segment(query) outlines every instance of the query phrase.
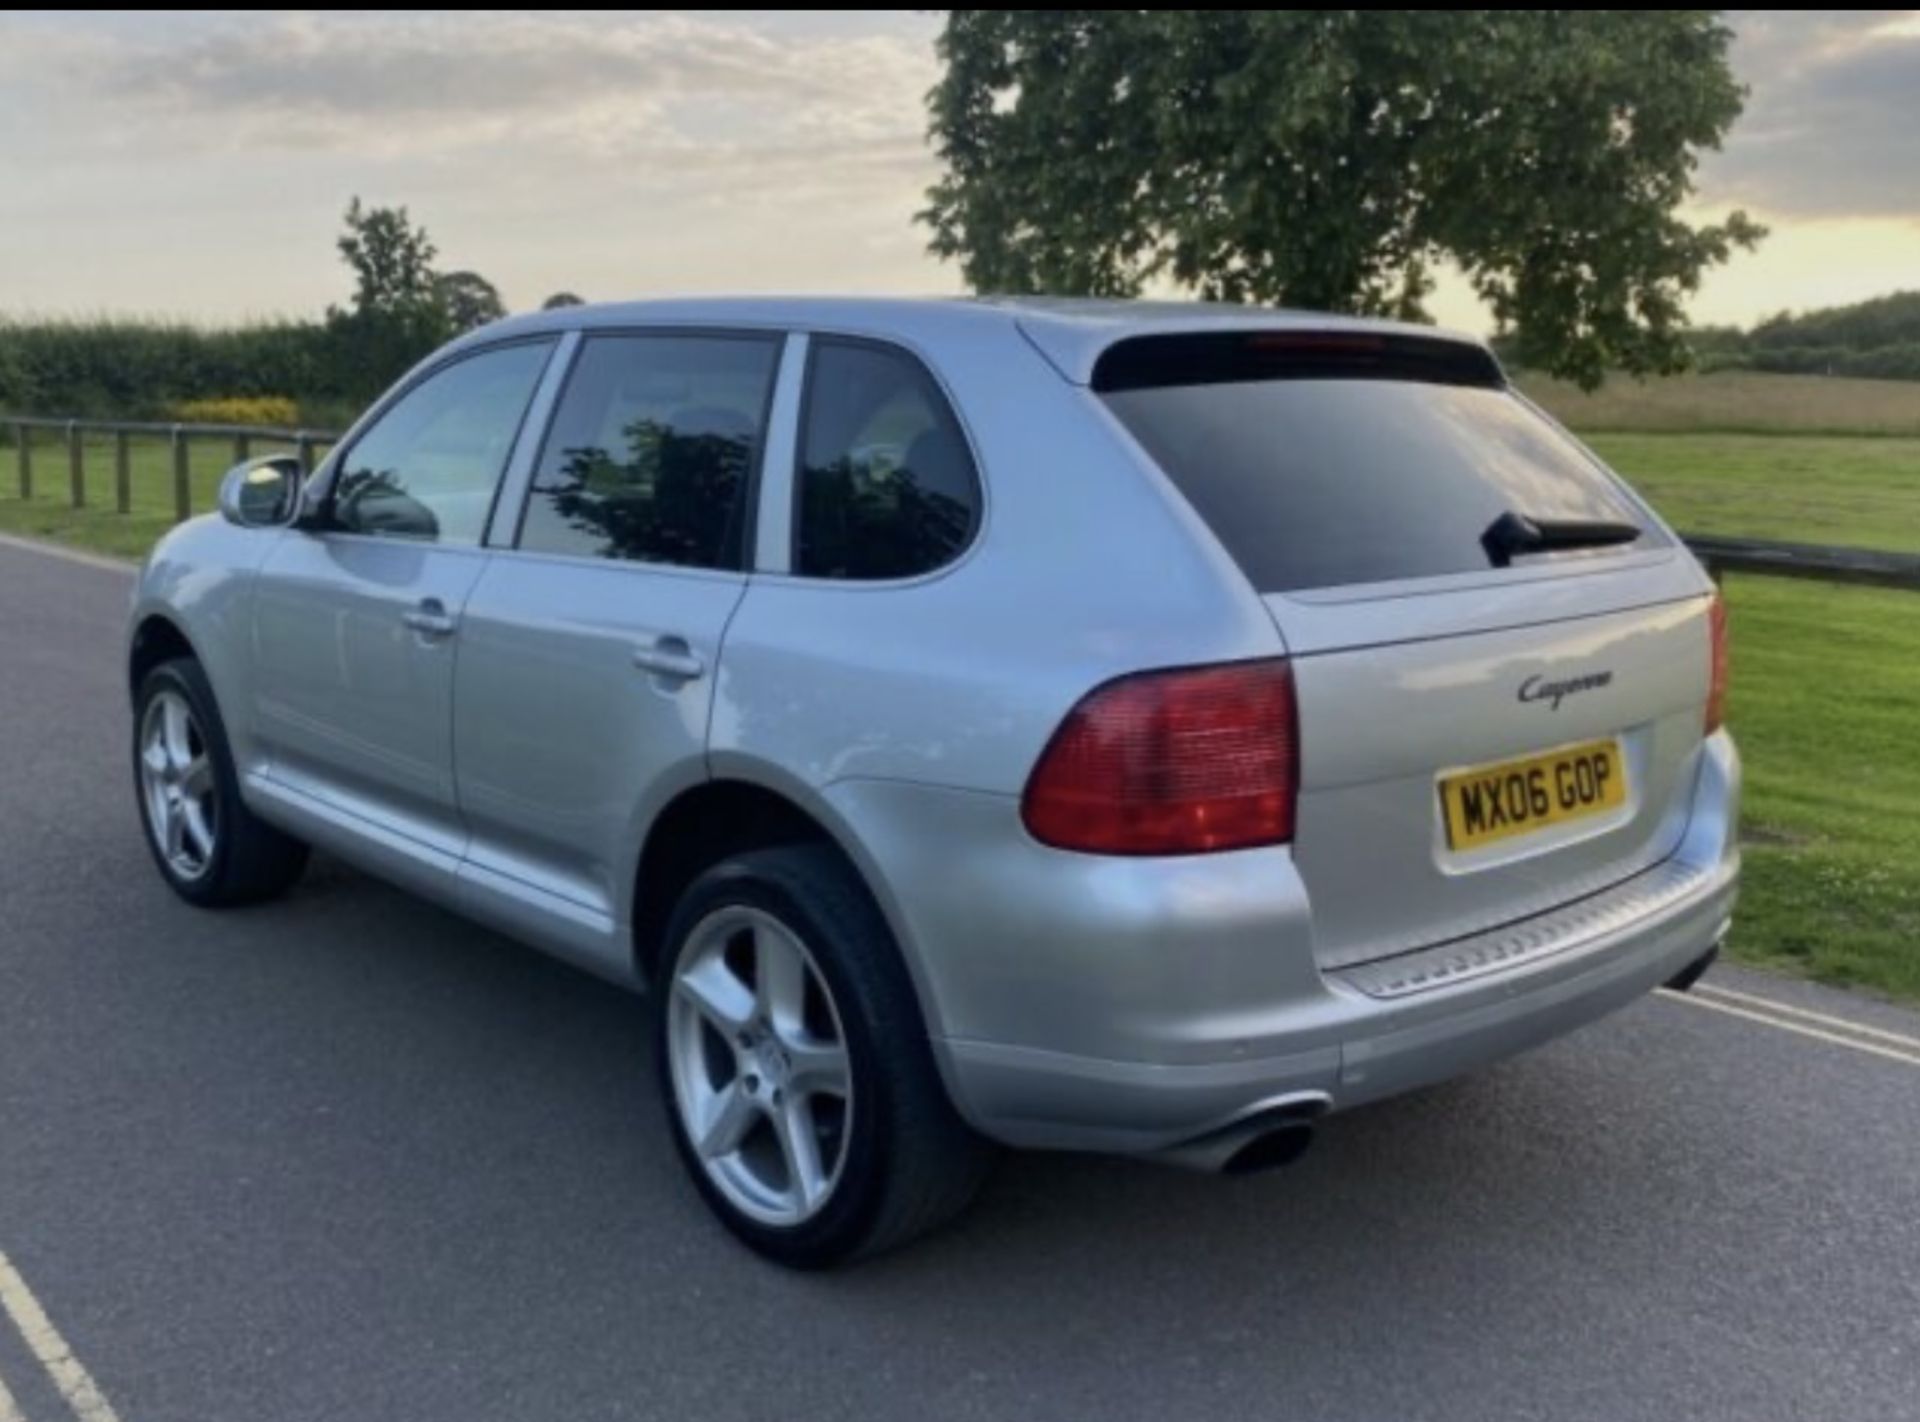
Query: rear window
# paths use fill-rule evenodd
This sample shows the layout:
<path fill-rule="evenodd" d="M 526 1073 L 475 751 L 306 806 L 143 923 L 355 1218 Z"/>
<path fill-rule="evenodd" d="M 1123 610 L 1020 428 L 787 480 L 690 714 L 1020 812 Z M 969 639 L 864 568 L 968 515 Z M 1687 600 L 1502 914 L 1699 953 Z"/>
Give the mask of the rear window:
<path fill-rule="evenodd" d="M 1627 522 L 1643 530 L 1631 550 L 1663 543 L 1662 536 L 1581 447 L 1509 392 L 1492 360 L 1473 348 L 1433 339 L 1264 334 L 1257 335 L 1149 337 L 1121 343 L 1103 356 L 1093 375 L 1096 391 L 1176 485 L 1261 592 L 1283 592 L 1480 571 L 1496 566 L 1482 539 L 1492 522 L 1509 512 L 1537 521 Z M 1525 560 L 1603 557 L 1617 548 L 1536 555 Z"/>

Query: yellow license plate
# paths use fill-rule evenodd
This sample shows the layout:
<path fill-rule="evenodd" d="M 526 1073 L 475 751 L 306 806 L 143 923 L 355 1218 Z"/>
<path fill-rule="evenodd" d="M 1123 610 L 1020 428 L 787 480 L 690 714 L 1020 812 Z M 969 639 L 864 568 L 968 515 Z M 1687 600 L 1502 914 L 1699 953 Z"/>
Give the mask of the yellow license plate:
<path fill-rule="evenodd" d="M 1468 769 L 1442 777 L 1438 783 L 1448 846 L 1455 850 L 1474 849 L 1615 809 L 1625 804 L 1628 788 L 1624 761 L 1617 740 L 1607 739 L 1566 747 L 1538 756 Z"/>

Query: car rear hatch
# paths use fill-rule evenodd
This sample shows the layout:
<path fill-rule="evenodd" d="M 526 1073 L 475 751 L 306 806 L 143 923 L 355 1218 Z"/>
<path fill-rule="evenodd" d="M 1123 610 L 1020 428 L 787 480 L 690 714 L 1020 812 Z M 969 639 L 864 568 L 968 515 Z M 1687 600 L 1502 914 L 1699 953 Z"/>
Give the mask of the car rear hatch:
<path fill-rule="evenodd" d="M 1263 597 L 1293 660 L 1302 762 L 1293 855 L 1313 902 L 1316 960 L 1327 969 L 1374 961 L 1531 917 L 1606 888 L 1670 856 L 1684 831 L 1708 701 L 1710 586 L 1688 553 L 1594 457 L 1515 394 L 1483 348 L 1429 335 L 1243 330 L 1123 339 L 1093 368 L 1093 389 L 1207 524 Z"/>

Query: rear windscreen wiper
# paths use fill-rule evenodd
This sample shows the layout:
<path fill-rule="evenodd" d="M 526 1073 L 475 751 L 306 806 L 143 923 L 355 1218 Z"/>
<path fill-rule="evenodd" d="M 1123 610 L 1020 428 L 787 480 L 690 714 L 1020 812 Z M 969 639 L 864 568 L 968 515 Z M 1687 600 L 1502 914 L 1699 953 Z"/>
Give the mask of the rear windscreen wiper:
<path fill-rule="evenodd" d="M 1566 550 L 1614 546 L 1634 542 L 1645 531 L 1637 525 L 1623 521 L 1598 520 L 1534 519 L 1509 510 L 1496 518 L 1481 535 L 1482 546 L 1495 566 L 1505 567 L 1517 556 Z"/>

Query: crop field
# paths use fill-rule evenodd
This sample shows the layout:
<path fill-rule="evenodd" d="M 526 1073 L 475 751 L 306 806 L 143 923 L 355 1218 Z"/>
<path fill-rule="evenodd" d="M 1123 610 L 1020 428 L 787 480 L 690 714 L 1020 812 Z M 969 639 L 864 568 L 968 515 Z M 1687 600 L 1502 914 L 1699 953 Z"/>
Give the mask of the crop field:
<path fill-rule="evenodd" d="M 1616 376 L 1595 393 L 1523 372 L 1517 376 L 1519 386 L 1572 428 L 1586 432 L 1811 434 L 1920 436 L 1920 382 L 1729 372 L 1639 381 Z"/>

